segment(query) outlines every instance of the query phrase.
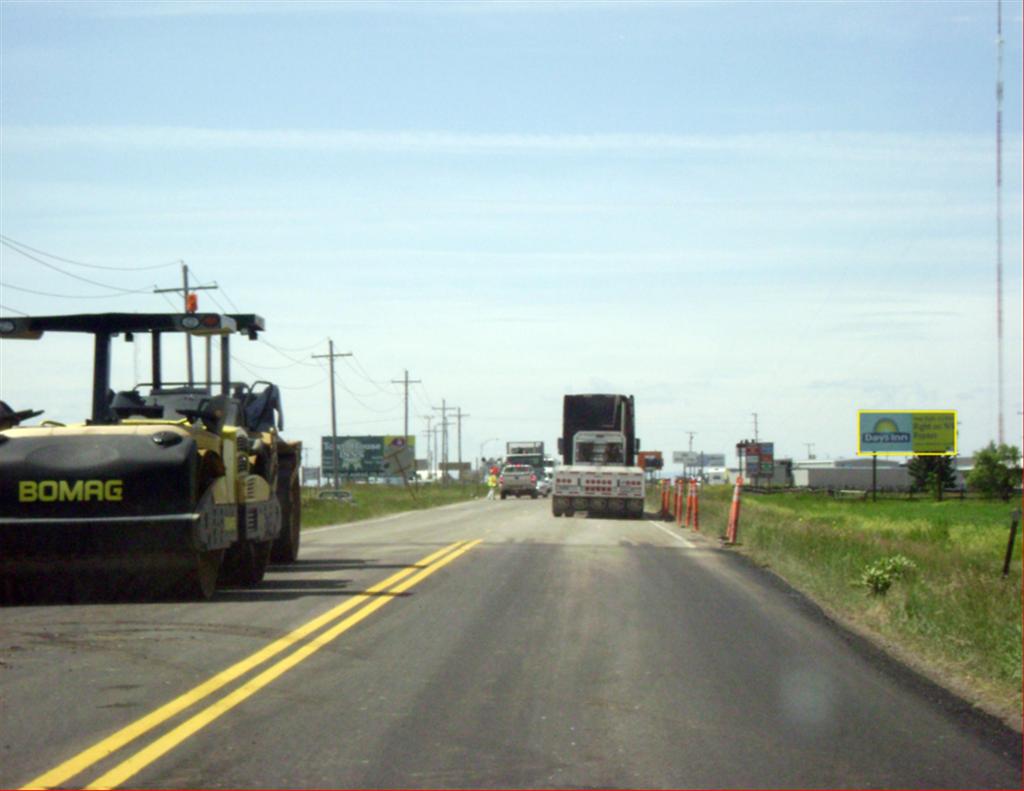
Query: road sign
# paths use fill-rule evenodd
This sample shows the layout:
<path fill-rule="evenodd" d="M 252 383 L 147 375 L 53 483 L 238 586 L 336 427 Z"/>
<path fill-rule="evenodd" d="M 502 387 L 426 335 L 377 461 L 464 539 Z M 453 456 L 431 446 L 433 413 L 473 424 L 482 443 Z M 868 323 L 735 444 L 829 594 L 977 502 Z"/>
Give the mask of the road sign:
<path fill-rule="evenodd" d="M 716 454 L 690 451 L 686 452 L 679 452 L 673 452 L 673 463 L 682 464 L 693 467 L 725 467 L 725 454 Z"/>
<path fill-rule="evenodd" d="M 737 452 L 743 472 L 747 479 L 765 477 L 772 477 L 774 470 L 774 442 L 759 442 L 745 441 L 737 444 Z"/>
<path fill-rule="evenodd" d="M 858 415 L 858 455 L 955 455 L 957 451 L 957 422 L 955 410 L 888 411 L 881 410 L 859 410 Z"/>
<path fill-rule="evenodd" d="M 383 459 L 389 472 L 394 476 L 406 477 L 415 470 L 415 436 L 384 436 L 383 441 Z"/>

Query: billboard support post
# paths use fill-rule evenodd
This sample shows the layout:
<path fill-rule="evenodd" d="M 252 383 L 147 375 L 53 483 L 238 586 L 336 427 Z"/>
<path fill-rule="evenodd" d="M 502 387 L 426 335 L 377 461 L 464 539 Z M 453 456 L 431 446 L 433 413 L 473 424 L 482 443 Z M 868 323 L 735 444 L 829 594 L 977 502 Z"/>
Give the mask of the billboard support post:
<path fill-rule="evenodd" d="M 1017 508 L 1012 517 L 1008 544 L 1002 571 L 1002 576 L 1004 579 L 1008 576 L 1012 559 L 1014 545 L 1016 538 L 1018 526 L 1021 518 L 1021 509 Z"/>

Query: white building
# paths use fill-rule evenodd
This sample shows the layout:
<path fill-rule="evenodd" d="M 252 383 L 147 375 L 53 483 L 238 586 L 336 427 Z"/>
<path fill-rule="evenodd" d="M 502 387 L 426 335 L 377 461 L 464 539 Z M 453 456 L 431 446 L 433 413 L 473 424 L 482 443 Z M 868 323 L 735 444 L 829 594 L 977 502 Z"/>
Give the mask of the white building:
<path fill-rule="evenodd" d="M 800 488 L 823 489 L 872 489 L 872 456 L 859 456 L 854 458 L 797 461 L 793 463 L 793 485 Z M 907 466 L 908 458 L 879 457 L 877 461 L 877 490 L 903 491 L 910 490 L 911 480 Z M 966 475 L 973 469 L 974 461 L 972 456 L 955 458 L 957 488 L 966 486 Z"/>

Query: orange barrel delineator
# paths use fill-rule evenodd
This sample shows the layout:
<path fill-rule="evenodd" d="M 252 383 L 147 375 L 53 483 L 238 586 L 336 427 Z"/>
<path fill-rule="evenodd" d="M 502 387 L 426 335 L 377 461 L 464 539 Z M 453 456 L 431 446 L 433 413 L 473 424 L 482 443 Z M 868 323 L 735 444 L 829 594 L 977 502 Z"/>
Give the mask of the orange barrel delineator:
<path fill-rule="evenodd" d="M 743 482 L 742 476 L 738 476 L 735 486 L 729 517 L 726 534 L 726 543 L 731 544 L 735 544 L 738 531 L 740 511 L 741 493 Z"/>
<path fill-rule="evenodd" d="M 692 514 L 692 527 L 695 531 L 699 531 L 699 507 L 700 485 L 697 479 L 694 479 Z"/>

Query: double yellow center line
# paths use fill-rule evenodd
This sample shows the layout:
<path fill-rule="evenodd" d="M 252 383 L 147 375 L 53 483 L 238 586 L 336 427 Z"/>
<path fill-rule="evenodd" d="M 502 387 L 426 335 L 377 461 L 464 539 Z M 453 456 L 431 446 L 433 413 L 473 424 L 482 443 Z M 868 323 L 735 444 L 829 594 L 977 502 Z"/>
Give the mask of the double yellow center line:
<path fill-rule="evenodd" d="M 252 670 L 292 647 L 327 624 L 334 624 L 297 649 L 130 756 L 85 787 L 89 789 L 112 789 L 123 783 L 198 731 L 241 703 L 401 594 L 479 544 L 482 539 L 471 541 L 459 541 L 435 552 L 310 621 L 174 699 L 29 782 L 22 789 L 48 789 L 66 782 L 176 715 L 188 709 Z M 364 604 L 362 608 L 342 619 L 337 619 Z"/>

